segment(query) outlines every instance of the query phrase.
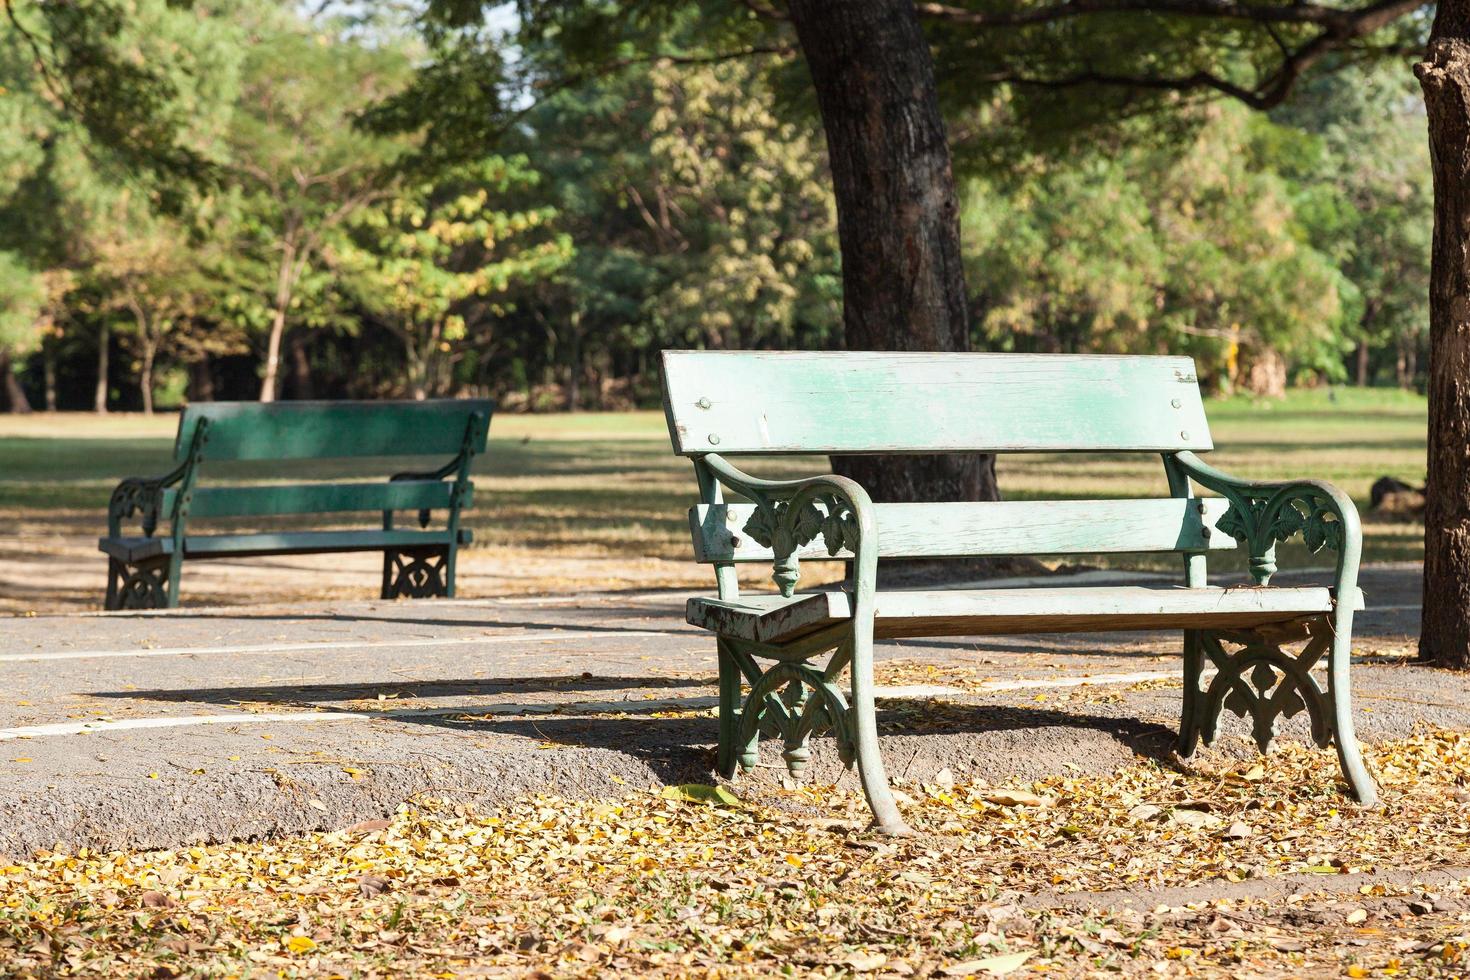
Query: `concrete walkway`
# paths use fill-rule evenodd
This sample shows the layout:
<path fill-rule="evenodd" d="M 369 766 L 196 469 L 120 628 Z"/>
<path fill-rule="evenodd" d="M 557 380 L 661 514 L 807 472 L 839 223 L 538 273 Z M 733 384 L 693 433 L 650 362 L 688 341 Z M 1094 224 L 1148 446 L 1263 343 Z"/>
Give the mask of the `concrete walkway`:
<path fill-rule="evenodd" d="M 482 803 L 530 793 L 609 795 L 674 782 L 709 782 L 715 731 L 713 641 L 682 623 L 685 593 L 663 591 L 406 603 L 360 602 L 186 611 L 172 614 L 43 616 L 0 620 L 0 853 L 16 855 L 51 846 L 148 847 L 336 828 L 381 815 L 414 796 L 462 798 Z M 946 766 L 960 779 L 1110 771 L 1142 754 L 1161 756 L 1168 750 L 1179 703 L 1177 638 L 1167 634 L 905 640 L 881 645 L 883 748 L 890 773 L 902 781 L 925 781 Z M 1369 743 L 1425 725 L 1470 727 L 1470 678 L 1408 664 L 1418 620 L 1418 566 L 1368 569 L 1362 577 L 1370 608 L 1359 618 L 1359 665 L 1355 668 L 1360 734 Z M 818 742 L 814 778 L 841 778 L 831 745 Z M 779 751 L 770 748 L 764 761 L 779 766 Z"/>

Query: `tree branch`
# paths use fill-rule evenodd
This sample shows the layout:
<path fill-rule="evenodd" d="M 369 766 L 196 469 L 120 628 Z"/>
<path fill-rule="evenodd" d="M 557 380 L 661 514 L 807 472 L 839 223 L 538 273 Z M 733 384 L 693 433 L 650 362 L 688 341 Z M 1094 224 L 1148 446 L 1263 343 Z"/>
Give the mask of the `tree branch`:
<path fill-rule="evenodd" d="M 1402 14 L 1431 4 L 1426 0 L 1383 0 L 1369 7 L 1357 10 L 1306 3 L 1293 3 L 1269 6 L 1240 3 L 1233 0 L 1066 0 L 1062 3 L 1032 9 L 1001 11 L 980 11 L 943 3 L 923 2 L 916 4 L 920 16 L 928 19 L 976 27 L 1025 26 L 1096 14 L 1133 12 L 1188 17 L 1242 20 L 1257 23 L 1284 23 L 1307 24 L 1346 30 L 1387 7 L 1395 11 L 1380 26 Z"/>
<path fill-rule="evenodd" d="M 1334 18 L 1320 21 L 1324 30 L 1294 50 L 1282 47 L 1283 59 L 1273 72 L 1249 87 L 1204 70 L 1178 76 L 1130 75 L 1088 70 L 1051 78 L 1030 77 L 1020 73 L 1000 72 L 987 76 L 988 82 L 1057 89 L 1089 85 L 1171 91 L 1210 90 L 1238 100 L 1254 109 L 1265 110 L 1281 104 L 1304 73 L 1333 52 L 1349 49 L 1352 41 L 1376 32 L 1395 20 L 1426 6 L 1424 0 L 1380 0 L 1372 5 L 1353 11 L 1334 11 Z M 1206 8 L 1239 6 L 1215 0 L 1073 0 L 1058 7 L 1044 8 L 1053 11 L 1085 5 L 1078 13 L 1131 10 L 1182 13 L 1186 7 L 1199 12 Z M 1311 8 L 1307 5 L 1259 10 L 1295 11 Z M 1209 16 L 1206 12 L 1189 15 Z"/>

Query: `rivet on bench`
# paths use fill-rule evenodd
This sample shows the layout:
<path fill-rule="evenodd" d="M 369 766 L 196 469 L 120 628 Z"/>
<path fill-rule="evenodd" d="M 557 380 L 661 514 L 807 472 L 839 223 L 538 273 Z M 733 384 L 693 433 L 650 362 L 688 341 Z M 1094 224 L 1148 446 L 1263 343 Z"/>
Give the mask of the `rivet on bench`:
<path fill-rule="evenodd" d="M 696 403 L 697 407 L 701 409 L 709 409 L 711 406 L 711 401 L 707 398 L 701 397 Z"/>
<path fill-rule="evenodd" d="M 1180 438 L 1187 441 L 1190 437 L 1188 431 L 1180 431 Z"/>
<path fill-rule="evenodd" d="M 1176 409 L 1180 409 L 1182 406 L 1182 402 L 1179 398 L 1175 398 L 1171 400 L 1171 406 Z"/>
<path fill-rule="evenodd" d="M 713 445 L 718 445 L 720 442 L 720 438 L 717 434 L 711 433 L 708 437 L 708 442 Z"/>

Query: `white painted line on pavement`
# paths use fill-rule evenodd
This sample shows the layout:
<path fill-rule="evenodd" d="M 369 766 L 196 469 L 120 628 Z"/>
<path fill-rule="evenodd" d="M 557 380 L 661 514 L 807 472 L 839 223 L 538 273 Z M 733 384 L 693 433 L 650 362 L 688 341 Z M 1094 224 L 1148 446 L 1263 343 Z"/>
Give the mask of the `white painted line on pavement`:
<path fill-rule="evenodd" d="M 222 655 L 235 654 L 264 654 L 334 650 L 356 650 L 464 646 L 521 641 L 581 640 L 600 637 L 630 638 L 681 635 L 670 631 L 567 630 L 524 634 L 434 639 L 430 638 L 380 641 L 327 641 L 233 646 L 146 648 L 126 650 L 92 650 L 43 652 L 19 654 L 0 654 L 0 662 L 26 662 L 73 659 Z"/>
<path fill-rule="evenodd" d="M 130 719 L 116 721 L 102 720 L 88 722 L 66 723 L 0 729 L 0 741 L 49 736 L 74 735 L 112 731 L 256 722 L 306 722 L 369 719 L 370 715 L 352 712 L 295 712 L 291 713 L 254 714 L 238 713 L 211 715 Z"/>

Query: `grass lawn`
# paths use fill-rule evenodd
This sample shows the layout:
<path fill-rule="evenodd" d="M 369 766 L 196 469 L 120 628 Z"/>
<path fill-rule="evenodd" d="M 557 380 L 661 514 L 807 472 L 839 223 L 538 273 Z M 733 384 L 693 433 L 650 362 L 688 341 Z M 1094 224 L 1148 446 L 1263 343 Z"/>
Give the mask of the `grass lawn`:
<path fill-rule="evenodd" d="M 490 451 L 476 465 L 477 504 L 468 516 L 479 546 L 537 549 L 569 554 L 689 557 L 689 543 L 683 513 L 695 495 L 689 464 L 671 454 L 661 412 L 500 416 L 492 421 Z M 1370 484 L 1385 473 L 1417 484 L 1425 477 L 1425 399 L 1391 389 L 1344 389 L 1297 391 L 1280 401 L 1218 400 L 1208 406 L 1217 450 L 1209 456 L 1215 465 L 1243 476 L 1269 478 L 1309 476 L 1327 478 L 1349 491 L 1365 513 L 1366 561 L 1416 560 L 1422 554 L 1422 526 L 1416 522 L 1378 519 L 1366 513 Z M 92 536 L 104 525 L 107 498 L 114 483 L 123 476 L 162 473 L 168 469 L 176 416 L 37 415 L 0 417 L 0 512 L 12 526 Z M 1164 496 L 1165 482 L 1157 457 L 1142 454 L 1066 455 L 1005 456 L 998 464 L 1002 491 L 1011 499 Z M 752 471 L 781 476 L 824 470 L 826 463 L 788 460 L 750 461 Z M 389 472 L 382 463 L 368 460 L 330 464 L 320 475 L 377 477 Z M 1173 558 L 1118 557 L 1076 560 L 1125 567 L 1157 567 Z M 270 470 L 254 465 L 214 468 L 222 476 L 270 480 Z M 1323 561 L 1283 548 L 1282 567 Z"/>

